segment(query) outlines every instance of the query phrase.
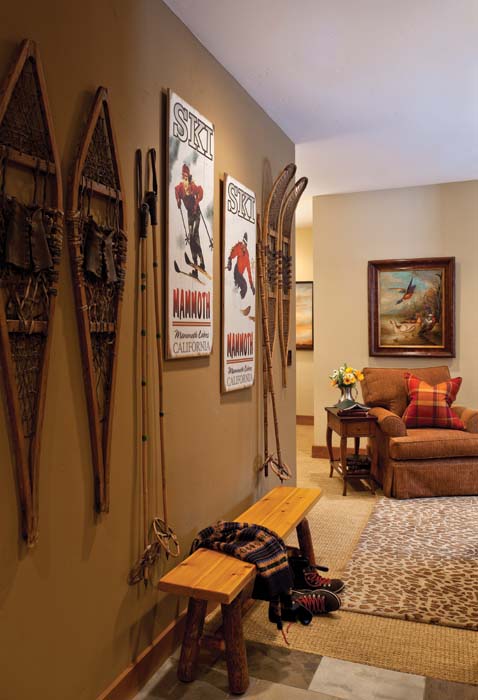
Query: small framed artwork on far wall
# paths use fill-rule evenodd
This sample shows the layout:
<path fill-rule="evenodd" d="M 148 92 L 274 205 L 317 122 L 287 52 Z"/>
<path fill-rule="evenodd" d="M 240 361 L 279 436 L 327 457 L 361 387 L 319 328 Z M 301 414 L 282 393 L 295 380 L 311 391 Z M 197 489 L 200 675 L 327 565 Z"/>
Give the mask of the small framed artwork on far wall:
<path fill-rule="evenodd" d="M 377 356 L 455 357 L 455 258 L 451 257 L 389 260 L 377 260 L 368 262 L 369 340 L 369 355 Z"/>
<path fill-rule="evenodd" d="M 314 346 L 313 308 L 313 281 L 301 281 L 296 283 L 296 350 L 313 350 Z"/>

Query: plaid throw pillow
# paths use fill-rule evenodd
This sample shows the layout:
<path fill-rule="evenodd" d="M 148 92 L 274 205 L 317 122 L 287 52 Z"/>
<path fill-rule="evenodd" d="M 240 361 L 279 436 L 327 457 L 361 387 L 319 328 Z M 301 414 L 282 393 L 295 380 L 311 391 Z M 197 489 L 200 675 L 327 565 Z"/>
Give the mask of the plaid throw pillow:
<path fill-rule="evenodd" d="M 464 430 L 464 424 L 450 408 L 455 399 L 463 379 L 459 377 L 432 386 L 410 373 L 405 373 L 408 392 L 409 403 L 402 417 L 407 428 L 423 428 L 427 427 L 457 429 Z"/>

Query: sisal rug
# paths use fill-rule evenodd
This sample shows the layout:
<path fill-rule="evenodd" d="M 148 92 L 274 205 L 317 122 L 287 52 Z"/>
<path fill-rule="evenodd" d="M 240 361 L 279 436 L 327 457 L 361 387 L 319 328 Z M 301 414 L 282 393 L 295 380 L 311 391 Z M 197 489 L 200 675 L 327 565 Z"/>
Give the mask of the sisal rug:
<path fill-rule="evenodd" d="M 478 634 L 473 631 L 439 625 L 423 624 L 396 618 L 348 612 L 343 609 L 334 614 L 315 618 L 310 626 L 292 625 L 287 634 L 290 648 L 329 657 L 450 681 L 472 684 L 478 684 Z M 341 578 L 379 497 L 374 498 L 361 482 L 350 484 L 347 497 L 342 497 L 342 481 L 339 477 L 329 478 L 329 465 L 327 460 L 311 458 L 312 426 L 298 426 L 298 486 L 323 488 L 323 496 L 308 517 L 314 543 L 314 548 L 320 562 L 330 565 L 330 575 Z M 244 632 L 247 639 L 284 648 L 284 641 L 281 634 L 267 619 L 267 604 L 257 602 L 244 619 Z"/>
<path fill-rule="evenodd" d="M 343 597 L 342 610 L 478 631 L 478 497 L 448 497 L 405 500 L 381 499 L 377 504 L 343 575 L 346 585 Z"/>
<path fill-rule="evenodd" d="M 423 624 L 402 619 L 346 611 L 342 608 L 338 613 L 314 618 L 310 626 L 291 624 L 287 631 L 289 648 L 325 656 L 443 680 L 478 685 L 478 634 L 474 631 L 439 625 Z M 323 497 L 308 516 L 316 552 L 321 562 L 330 564 L 330 575 L 344 578 L 344 571 L 377 500 L 365 492 L 352 493 L 343 499 L 339 485 L 336 496 L 329 493 Z M 244 634 L 246 639 L 280 647 L 286 646 L 281 634 L 267 619 L 267 603 L 257 602 L 244 618 Z M 210 627 L 212 633 L 221 621 L 219 615 Z M 316 485 L 320 479 L 314 478 L 308 482 Z M 325 482 L 325 474 L 319 478 Z M 329 466 L 324 464 L 323 472 Z"/>

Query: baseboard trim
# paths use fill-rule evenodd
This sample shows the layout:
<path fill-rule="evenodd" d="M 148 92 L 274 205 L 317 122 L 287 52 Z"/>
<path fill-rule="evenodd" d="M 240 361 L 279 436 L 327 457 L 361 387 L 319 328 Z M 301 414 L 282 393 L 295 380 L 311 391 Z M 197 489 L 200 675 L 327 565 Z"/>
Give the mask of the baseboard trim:
<path fill-rule="evenodd" d="M 314 425 L 314 416 L 312 415 L 296 415 L 296 424 L 299 425 Z"/>
<path fill-rule="evenodd" d="M 182 641 L 185 623 L 186 610 L 181 615 L 170 623 L 165 629 L 138 657 L 134 662 L 127 667 L 96 700 L 131 700 L 142 688 L 159 667 L 174 651 Z"/>
<path fill-rule="evenodd" d="M 312 445 L 312 449 L 311 456 L 314 458 L 324 458 L 329 459 L 329 455 L 328 451 L 327 446 L 323 445 Z M 332 447 L 333 451 L 334 459 L 337 460 L 340 458 L 340 448 L 336 447 Z M 347 450 L 347 454 L 354 454 L 354 449 L 348 446 Z M 368 453 L 365 448 L 359 449 L 359 453 L 364 455 Z"/>

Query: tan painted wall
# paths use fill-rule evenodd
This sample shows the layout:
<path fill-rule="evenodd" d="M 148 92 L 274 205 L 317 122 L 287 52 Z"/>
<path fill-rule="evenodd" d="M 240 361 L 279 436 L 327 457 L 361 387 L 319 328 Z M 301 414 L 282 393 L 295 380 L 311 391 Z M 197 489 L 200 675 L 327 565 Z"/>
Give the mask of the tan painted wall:
<path fill-rule="evenodd" d="M 133 223 L 134 149 L 160 145 L 162 130 L 161 94 L 169 86 L 216 124 L 214 350 L 211 358 L 169 362 L 165 369 L 166 447 L 169 476 L 170 517 L 186 554 L 195 531 L 219 518 L 233 517 L 278 481 L 272 475 L 266 483 L 256 472 L 261 446 L 262 387 L 220 396 L 220 241 L 219 179 L 227 171 L 253 189 L 261 201 L 264 165 L 268 163 L 274 177 L 284 164 L 294 160 L 294 145 L 159 0 L 116 0 L 112 3 L 87 0 L 79 4 L 28 0 L 3 5 L 0 27 L 0 72 L 3 76 L 18 41 L 27 36 L 40 43 L 65 180 L 75 153 L 82 124 L 96 87 L 101 83 L 109 88 L 128 197 L 129 254 L 112 447 L 111 513 L 97 521 L 93 514 L 93 491 L 87 420 L 68 259 L 63 259 L 47 396 L 41 463 L 40 540 L 35 550 L 27 553 L 19 541 L 16 495 L 4 405 L 0 404 L 0 646 L 1 650 L 0 695 L 1 700 L 93 700 L 177 614 L 177 600 L 140 587 L 126 586 L 127 573 L 139 551 L 134 402 L 135 289 L 136 247 Z M 278 393 L 284 452 L 290 464 L 295 466 L 295 376 L 289 370 L 289 389 Z M 276 343 L 277 387 L 280 379 L 278 347 Z"/>
<path fill-rule="evenodd" d="M 325 444 L 324 406 L 338 401 L 338 392 L 329 385 L 328 374 L 345 360 L 358 368 L 365 366 L 402 367 L 448 364 L 453 376 L 461 375 L 464 381 L 458 397 L 458 403 L 478 407 L 478 375 L 476 371 L 476 348 L 478 341 L 477 309 L 478 295 L 478 181 L 318 197 L 314 199 L 315 270 L 320 282 L 317 288 L 315 315 L 320 315 L 321 343 L 315 355 L 315 415 L 314 444 Z M 371 358 L 368 354 L 367 260 L 439 256 L 456 256 L 456 358 L 441 359 Z"/>
<path fill-rule="evenodd" d="M 314 411 L 314 397 L 313 374 L 314 351 L 306 350 L 296 350 L 296 407 L 297 415 L 303 415 L 312 416 Z M 302 228 L 296 230 L 296 277 L 297 281 L 310 281 L 314 279 L 314 272 L 313 243 L 312 228 Z"/>

